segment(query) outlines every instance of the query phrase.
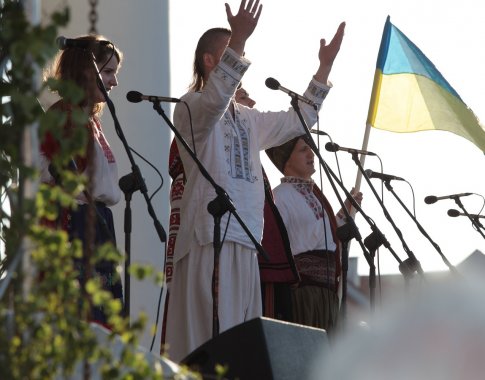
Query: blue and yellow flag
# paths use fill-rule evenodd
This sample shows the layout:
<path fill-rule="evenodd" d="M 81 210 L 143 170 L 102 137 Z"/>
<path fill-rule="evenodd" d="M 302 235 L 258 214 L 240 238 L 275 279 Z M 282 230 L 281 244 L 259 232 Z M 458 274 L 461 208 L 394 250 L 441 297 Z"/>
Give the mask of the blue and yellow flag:
<path fill-rule="evenodd" d="M 445 79 L 429 59 L 396 27 L 391 22 L 388 16 L 384 29 L 377 61 L 372 93 L 367 120 L 367 124 L 379 129 L 397 132 L 413 132 L 427 130 L 442 130 L 451 132 L 461 136 L 472 142 L 485 153 L 485 132 L 474 113 L 470 110 L 450 84 Z"/>

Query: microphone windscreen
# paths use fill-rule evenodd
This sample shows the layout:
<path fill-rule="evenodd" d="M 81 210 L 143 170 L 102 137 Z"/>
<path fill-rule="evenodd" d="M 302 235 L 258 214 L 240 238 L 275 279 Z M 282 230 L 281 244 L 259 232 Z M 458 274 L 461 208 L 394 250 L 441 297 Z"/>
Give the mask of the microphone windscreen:
<path fill-rule="evenodd" d="M 126 96 L 127 100 L 134 103 L 137 103 L 142 101 L 142 95 L 140 92 L 136 91 L 129 91 Z"/>
<path fill-rule="evenodd" d="M 329 143 L 326 143 L 325 148 L 327 151 L 333 152 L 337 152 L 339 150 L 339 146 L 336 144 L 331 142 L 327 142 Z"/>
<path fill-rule="evenodd" d="M 432 204 L 436 202 L 438 201 L 436 200 L 438 200 L 436 196 L 427 196 L 426 198 L 425 196 L 424 202 L 427 204 Z"/>
<path fill-rule="evenodd" d="M 449 209 L 447 212 L 447 214 L 451 217 L 456 217 L 460 215 L 460 212 L 457 210 L 453 209 Z"/>
<path fill-rule="evenodd" d="M 271 77 L 270 77 L 266 79 L 265 83 L 267 87 L 274 90 L 278 90 L 280 86 L 280 83 L 275 79 Z"/>

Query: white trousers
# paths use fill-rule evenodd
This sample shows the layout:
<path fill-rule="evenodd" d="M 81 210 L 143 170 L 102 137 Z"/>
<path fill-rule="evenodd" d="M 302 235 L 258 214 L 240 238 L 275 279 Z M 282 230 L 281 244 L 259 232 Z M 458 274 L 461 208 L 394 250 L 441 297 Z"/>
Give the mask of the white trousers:
<path fill-rule="evenodd" d="M 192 243 L 190 252 L 183 258 L 175 264 L 173 279 L 171 285 L 167 319 L 166 352 L 171 360 L 178 362 L 202 344 L 212 338 L 213 310 L 213 304 L 211 291 L 214 253 L 212 244 L 201 246 Z M 219 293 L 218 312 L 220 332 L 222 332 L 234 326 L 262 315 L 262 306 L 257 251 L 233 242 L 224 242 L 220 256 L 219 269 Z"/>

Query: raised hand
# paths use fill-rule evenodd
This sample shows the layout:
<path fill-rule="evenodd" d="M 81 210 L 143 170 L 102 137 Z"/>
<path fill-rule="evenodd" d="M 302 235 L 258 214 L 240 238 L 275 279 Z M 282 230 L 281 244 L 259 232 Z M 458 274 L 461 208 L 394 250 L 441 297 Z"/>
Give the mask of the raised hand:
<path fill-rule="evenodd" d="M 227 3 L 225 4 L 227 17 L 231 30 L 231 38 L 229 44 L 230 47 L 239 54 L 243 55 L 245 43 L 254 31 L 257 25 L 262 9 L 262 4 L 259 4 L 259 0 L 250 0 L 246 4 L 246 0 L 242 0 L 237 14 L 233 15 L 230 7 Z"/>
<path fill-rule="evenodd" d="M 357 203 L 358 205 L 362 205 L 363 196 L 362 192 L 361 192 L 357 190 L 353 187 L 350 192 L 350 194 L 354 199 Z M 346 199 L 344 203 L 345 207 L 350 214 L 352 211 L 352 203 L 348 200 L 350 199 Z M 341 208 L 337 215 L 340 219 L 344 217 L 344 212 Z"/>
<path fill-rule="evenodd" d="M 343 39 L 345 27 L 345 22 L 342 22 L 339 26 L 331 42 L 327 46 L 325 38 L 320 40 L 320 47 L 318 55 L 320 62 L 320 66 L 315 77 L 320 82 L 324 83 L 328 80 L 328 76 L 331 70 L 334 61 L 340 49 L 341 44 Z"/>

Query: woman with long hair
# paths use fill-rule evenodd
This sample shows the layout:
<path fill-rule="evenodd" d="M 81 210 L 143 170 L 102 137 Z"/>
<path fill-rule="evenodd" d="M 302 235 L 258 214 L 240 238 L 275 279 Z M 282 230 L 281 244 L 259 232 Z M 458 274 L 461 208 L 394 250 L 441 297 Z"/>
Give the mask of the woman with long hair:
<path fill-rule="evenodd" d="M 116 243 L 112 212 L 109 207 L 117 203 L 121 197 L 116 160 L 104 134 L 99 117 L 105 102 L 103 91 L 98 86 L 97 75 L 108 92 L 117 85 L 117 75 L 122 59 L 122 53 L 111 43 L 101 36 L 90 35 L 76 38 L 75 43 L 67 47 L 58 54 L 50 71 L 50 75 L 64 83 L 71 82 L 81 89 L 83 95 L 77 101 L 63 95 L 47 112 L 58 113 L 63 121 L 58 129 L 47 132 L 41 145 L 41 182 L 61 185 L 57 168 L 67 168 L 87 178 L 87 187 L 75 196 L 77 207 L 61 210 L 56 225 L 68 232 L 70 240 L 80 239 L 83 244 L 83 258 L 75 261 L 82 286 L 92 276 L 98 278 L 103 289 L 109 291 L 115 299 L 122 301 L 122 287 L 113 262 L 108 260 L 95 260 L 94 271 L 91 270 L 91 258 L 94 248 L 107 242 Z M 107 325 L 107 317 L 101 307 L 91 307 L 89 319 Z M 77 144 L 78 148 L 75 155 L 65 152 Z M 79 125 L 79 115 L 83 115 L 87 123 Z"/>

